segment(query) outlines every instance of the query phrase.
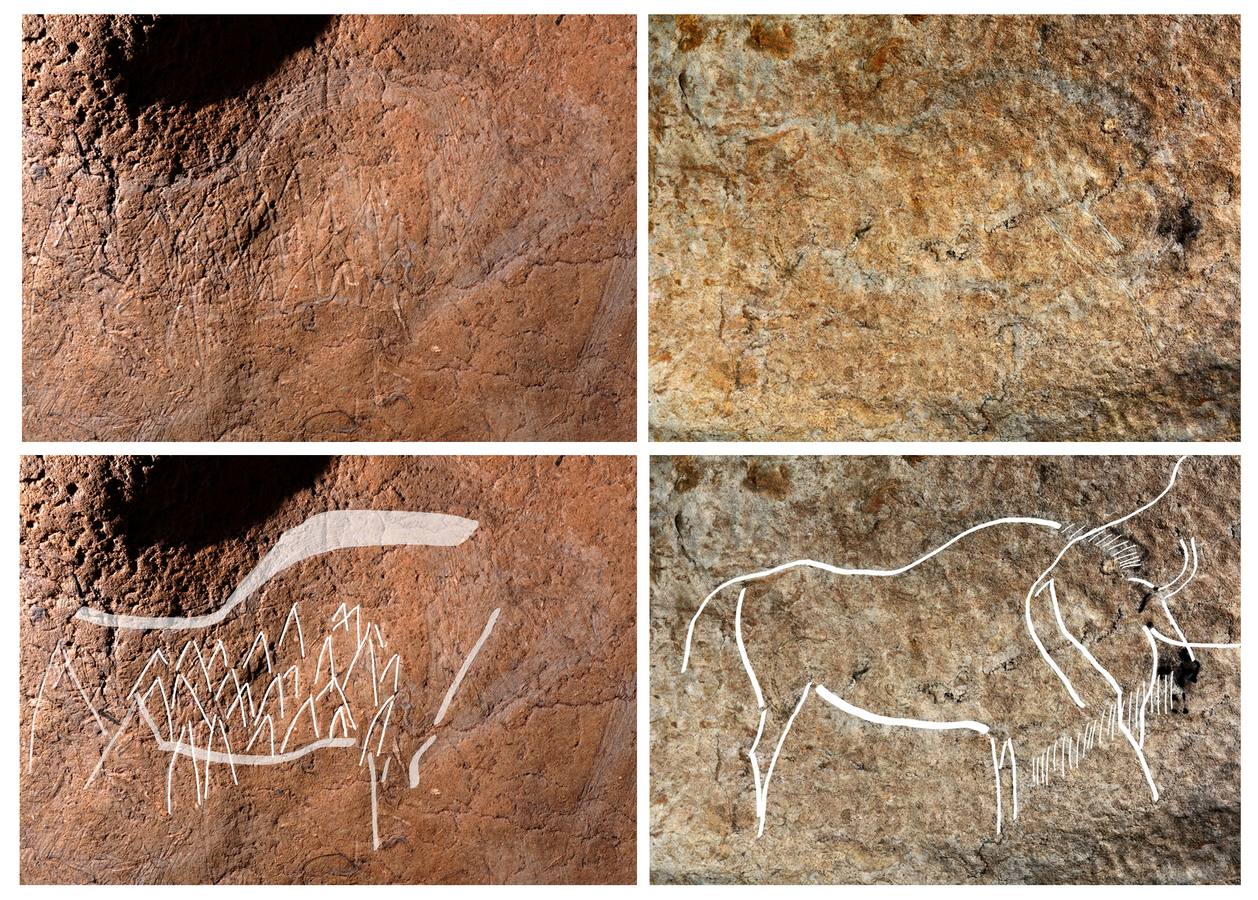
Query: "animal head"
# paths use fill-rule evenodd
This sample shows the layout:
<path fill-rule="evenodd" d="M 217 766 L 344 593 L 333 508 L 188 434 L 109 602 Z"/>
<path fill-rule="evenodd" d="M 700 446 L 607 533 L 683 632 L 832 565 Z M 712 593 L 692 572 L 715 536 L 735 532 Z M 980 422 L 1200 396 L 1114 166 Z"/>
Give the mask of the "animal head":
<path fill-rule="evenodd" d="M 1236 568 L 1228 556 L 1238 556 L 1238 548 L 1227 534 L 1212 534 L 1209 527 L 1218 521 L 1213 511 L 1197 510 L 1183 501 L 1184 479 L 1202 476 L 1202 471 L 1186 472 L 1187 456 L 1173 463 L 1162 487 L 1141 505 L 1097 526 L 1066 524 L 1059 531 L 1065 543 L 1058 557 L 1032 588 L 1032 603 L 1040 603 L 1041 634 L 1045 627 L 1061 634 L 1082 658 L 1070 662 L 1045 656 L 1078 706 L 1090 684 L 1093 697 L 1121 690 L 1129 701 L 1142 696 L 1151 701 L 1160 693 L 1168 694 L 1182 712 L 1187 711 L 1186 691 L 1202 677 L 1204 654 L 1240 649 L 1236 636 L 1236 606 L 1218 575 Z M 1215 542 L 1217 557 L 1207 545 Z M 1028 610 L 1029 623 L 1037 611 Z"/>

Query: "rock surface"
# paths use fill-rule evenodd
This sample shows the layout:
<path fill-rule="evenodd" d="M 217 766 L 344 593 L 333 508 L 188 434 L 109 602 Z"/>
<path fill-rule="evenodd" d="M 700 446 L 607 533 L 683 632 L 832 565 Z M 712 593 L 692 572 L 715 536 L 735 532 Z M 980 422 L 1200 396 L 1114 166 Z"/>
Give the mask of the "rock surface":
<path fill-rule="evenodd" d="M 635 292 L 635 24 L 632 17 L 217 17 L 213 18 L 30 16 L 23 20 L 24 434 L 36 440 L 457 440 L 631 439 L 634 427 Z"/>
<path fill-rule="evenodd" d="M 223 458 L 25 458 L 21 470 L 21 877 L 24 882 L 627 882 L 635 873 L 635 693 L 634 464 L 625 458 Z M 262 658 L 279 670 L 293 663 L 308 694 L 329 669 L 322 659 L 325 635 L 350 691 L 370 665 L 379 664 L 381 691 L 396 673 L 397 692 L 377 766 L 379 850 L 373 850 L 369 770 L 357 749 L 326 748 L 286 764 L 238 766 L 236 785 L 225 763 L 198 770 L 207 786 L 201 804 L 191 760 L 164 752 L 136 718 L 126 719 L 128 692 L 158 649 L 148 673 L 191 672 L 173 707 L 195 723 L 187 693 L 196 688 L 216 717 L 191 652 L 177 665 L 189 632 L 110 629 L 74 619 L 80 604 L 110 612 L 166 616 L 212 612 L 283 533 L 325 509 L 440 511 L 475 519 L 479 528 L 460 546 L 343 549 L 299 563 L 280 574 L 218 626 L 195 632 L 216 682 L 223 673 L 215 642 L 246 661 L 238 666 L 251 703 L 276 713 Z M 384 651 L 356 654 L 349 630 L 331 627 L 341 602 L 378 627 L 401 668 L 390 673 Z M 438 726 L 432 723 L 449 685 L 496 607 L 502 611 Z M 295 721 L 294 747 L 312 731 L 291 696 L 274 722 Z M 333 699 L 340 691 L 319 697 L 315 707 L 325 736 L 336 733 Z M 239 754 L 242 707 L 229 711 L 226 739 Z M 349 693 L 360 735 L 375 704 Z M 306 655 L 284 625 L 297 602 Z M 413 790 L 408 783 L 410 756 L 430 736 Z M 105 759 L 102 776 L 87 784 L 112 734 L 129 722 Z M 262 630 L 267 653 L 250 645 Z"/>
<path fill-rule="evenodd" d="M 1240 873 L 1240 651 L 1197 650 L 1198 671 L 1173 648 L 1159 645 L 1158 699 L 1147 707 L 1144 755 L 1161 798 L 1155 803 L 1133 748 L 1107 728 L 1067 772 L 1035 784 L 1041 755 L 1065 735 L 1074 741 L 1105 717 L 1114 693 L 1060 632 L 1044 592 L 1031 606 L 1034 629 L 1087 708 L 1077 708 L 1032 641 L 1024 620 L 1025 594 L 1069 539 L 1045 525 L 1003 524 L 976 532 L 898 577 L 840 576 L 801 568 L 747 583 L 740 622 L 744 645 L 768 709 L 757 754 L 763 777 L 785 726 L 810 680 L 863 710 L 906 720 L 987 723 L 1002 749 L 1009 738 L 1018 763 L 1019 811 L 1014 819 L 1009 759 L 1002 773 L 1002 831 L 997 833 L 992 747 L 987 737 L 968 730 L 930 731 L 870 723 L 809 694 L 783 739 L 768 793 L 763 837 L 757 838 L 755 778 L 747 753 L 758 729 L 757 700 L 736 646 L 737 587 L 717 593 L 696 622 L 689 671 L 680 674 L 687 625 L 706 595 L 730 578 L 801 558 L 860 568 L 900 568 L 973 525 L 1004 516 L 1055 519 L 1073 533 L 1138 509 L 1165 489 L 1175 459 L 1157 457 L 1041 457 L 658 458 L 651 472 L 651 866 L 655 882 L 1239 883 Z M 1132 697 L 1155 676 L 1145 625 L 1174 636 L 1157 598 L 1130 577 L 1162 585 L 1184 571 L 1179 541 L 1195 542 L 1200 560 L 1196 577 L 1167 604 L 1191 642 L 1240 642 L 1239 463 L 1229 457 L 1190 457 L 1164 500 L 1116 529 L 1135 549 L 1081 542 L 1066 552 L 1052 576 L 1065 626 Z"/>
<path fill-rule="evenodd" d="M 1235 17 L 677 17 L 652 17 L 650 36 L 650 370 L 652 431 L 660 439 L 1037 440 L 1235 440 L 1239 435 L 1240 159 L 1239 19 Z"/>

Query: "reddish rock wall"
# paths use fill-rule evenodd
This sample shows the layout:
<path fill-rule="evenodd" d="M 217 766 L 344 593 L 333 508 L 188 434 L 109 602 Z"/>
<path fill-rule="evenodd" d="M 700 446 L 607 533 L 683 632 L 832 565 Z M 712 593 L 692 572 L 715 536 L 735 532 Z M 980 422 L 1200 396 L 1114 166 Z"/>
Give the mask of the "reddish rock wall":
<path fill-rule="evenodd" d="M 635 24 L 631 17 L 380 17 L 228 18 L 30 16 L 23 25 L 24 431 L 27 439 L 266 440 L 371 439 L 628 439 L 633 433 L 635 202 Z"/>

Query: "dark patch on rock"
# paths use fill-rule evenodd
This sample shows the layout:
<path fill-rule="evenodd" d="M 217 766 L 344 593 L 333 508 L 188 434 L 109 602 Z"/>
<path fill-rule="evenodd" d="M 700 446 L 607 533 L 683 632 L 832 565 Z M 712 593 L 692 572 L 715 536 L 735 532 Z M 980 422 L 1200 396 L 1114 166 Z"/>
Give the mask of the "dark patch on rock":
<path fill-rule="evenodd" d="M 754 492 L 776 499 L 783 499 L 791 493 L 791 482 L 789 470 L 786 466 L 768 463 L 753 459 L 748 466 L 746 475 L 742 483 L 744 487 Z"/>
<path fill-rule="evenodd" d="M 756 17 L 750 24 L 749 33 L 746 43 L 748 47 L 783 60 L 790 57 L 794 49 L 794 43 L 791 25 L 786 22 L 768 22 Z"/>
<path fill-rule="evenodd" d="M 1173 209 L 1162 213 L 1157 226 L 1157 233 L 1165 237 L 1169 237 L 1182 247 L 1186 247 L 1195 238 L 1199 235 L 1202 225 L 1200 219 L 1193 213 L 1193 204 L 1192 200 L 1187 200 Z"/>
<path fill-rule="evenodd" d="M 251 457 L 231 456 L 157 456 L 137 467 L 137 476 L 124 494 L 109 493 L 111 501 L 102 514 L 117 521 L 118 529 L 134 554 L 150 546 L 177 546 L 194 550 L 245 534 L 272 516 L 287 499 L 300 492 L 311 490 L 330 465 L 330 457 L 316 455 Z"/>
<path fill-rule="evenodd" d="M 238 95 L 275 73 L 290 55 L 315 41 L 331 21 L 328 15 L 292 15 L 270 16 L 244 15 L 157 15 L 137 23 L 138 39 L 125 55 L 115 43 L 112 62 L 120 88 L 134 115 L 153 103 L 187 108 L 190 112 Z"/>

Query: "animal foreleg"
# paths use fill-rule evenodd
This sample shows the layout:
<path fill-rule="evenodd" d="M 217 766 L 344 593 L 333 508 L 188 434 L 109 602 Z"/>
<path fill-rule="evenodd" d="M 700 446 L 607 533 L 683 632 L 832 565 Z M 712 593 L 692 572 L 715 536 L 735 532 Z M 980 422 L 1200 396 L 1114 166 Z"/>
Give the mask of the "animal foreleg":
<path fill-rule="evenodd" d="M 767 809 L 767 797 L 772 778 L 787 735 L 793 723 L 803 706 L 812 688 L 813 682 L 810 680 L 803 689 L 795 706 L 780 734 L 771 754 L 767 769 L 762 775 L 757 750 L 763 737 L 769 709 L 764 706 L 760 711 L 760 720 L 756 735 L 748 754 L 752 767 L 756 798 L 757 830 L 757 838 L 763 834 Z"/>
<path fill-rule="evenodd" d="M 378 814 L 377 797 L 377 775 L 374 754 L 368 752 L 366 756 L 370 785 L 372 844 L 372 850 L 379 850 Z"/>
<path fill-rule="evenodd" d="M 759 712 L 759 723 L 751 746 L 747 752 L 752 769 L 755 793 L 757 822 L 757 838 L 763 834 L 767 805 L 767 795 L 773 772 L 787 734 L 795 718 L 802 707 L 812 686 L 813 681 L 809 681 L 780 735 L 772 753 L 767 771 L 762 776 L 760 763 L 757 752 L 764 734 L 769 711 L 759 682 L 748 656 L 742 633 L 742 612 L 746 589 L 740 590 L 736 606 L 734 625 L 738 652 L 754 694 Z"/>
<path fill-rule="evenodd" d="M 996 827 L 997 836 L 1002 833 L 1002 815 L 1003 811 L 1002 790 L 1000 771 L 1000 763 L 997 756 L 996 741 L 994 736 L 989 735 L 991 755 L 995 785 Z"/>
<path fill-rule="evenodd" d="M 1053 611 L 1060 632 L 1106 682 L 1114 693 L 1117 706 L 1117 728 L 1135 753 L 1155 803 L 1160 797 L 1142 748 L 1142 741 L 1138 741 L 1130 728 L 1131 720 L 1141 716 L 1141 711 L 1136 710 L 1124 719 L 1124 703 L 1131 701 L 1125 697 L 1121 686 L 1115 678 L 1095 657 L 1079 639 L 1067 628 L 1061 613 L 1054 582 L 1051 578 L 1046 585 L 1048 590 Z"/>

